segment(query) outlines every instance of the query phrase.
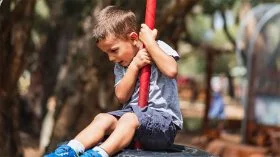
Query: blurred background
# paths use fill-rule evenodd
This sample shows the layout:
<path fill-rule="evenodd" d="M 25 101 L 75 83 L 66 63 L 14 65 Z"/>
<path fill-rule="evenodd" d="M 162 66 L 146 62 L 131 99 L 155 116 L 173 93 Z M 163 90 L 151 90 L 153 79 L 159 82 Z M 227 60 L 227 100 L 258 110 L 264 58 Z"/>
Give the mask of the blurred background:
<path fill-rule="evenodd" d="M 178 133 L 175 143 L 180 145 L 191 146 L 202 149 L 212 154 L 229 157 L 280 156 L 280 57 L 280 9 L 278 0 L 157 0 L 156 25 L 159 32 L 158 39 L 165 41 L 178 51 L 181 57 L 179 61 L 179 73 L 177 78 L 181 109 L 184 119 L 184 128 Z M 0 156 L 6 157 L 35 157 L 54 149 L 57 145 L 71 139 L 80 131 L 93 120 L 94 116 L 99 113 L 119 109 L 120 105 L 114 95 L 114 87 L 113 64 L 109 62 L 104 53 L 100 53 L 91 37 L 92 28 L 95 21 L 94 17 L 104 6 L 115 5 L 130 9 L 136 13 L 139 25 L 144 22 L 145 14 L 145 0 L 0 0 Z"/>

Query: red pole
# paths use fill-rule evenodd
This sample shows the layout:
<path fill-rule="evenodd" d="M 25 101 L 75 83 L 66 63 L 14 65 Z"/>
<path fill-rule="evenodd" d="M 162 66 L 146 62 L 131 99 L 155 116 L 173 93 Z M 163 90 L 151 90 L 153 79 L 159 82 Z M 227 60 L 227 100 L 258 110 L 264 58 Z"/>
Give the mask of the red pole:
<path fill-rule="evenodd" d="M 148 101 L 149 88 L 151 69 L 151 65 L 147 65 L 141 69 L 140 76 L 140 81 L 139 98 L 138 103 L 141 108 L 145 107 L 147 105 Z M 150 29 L 154 29 L 155 20 L 156 4 L 156 0 L 147 0 L 146 3 L 145 23 Z"/>
<path fill-rule="evenodd" d="M 147 106 L 148 100 L 150 78 L 151 70 L 151 65 L 146 65 L 141 69 L 140 76 L 140 81 L 139 94 L 138 105 L 142 108 L 146 106 Z M 156 4 L 156 0 L 147 0 L 146 3 L 145 23 L 150 29 L 154 29 L 155 20 Z M 135 148 L 140 149 L 141 147 L 141 143 L 140 145 L 139 141 L 135 141 Z"/>

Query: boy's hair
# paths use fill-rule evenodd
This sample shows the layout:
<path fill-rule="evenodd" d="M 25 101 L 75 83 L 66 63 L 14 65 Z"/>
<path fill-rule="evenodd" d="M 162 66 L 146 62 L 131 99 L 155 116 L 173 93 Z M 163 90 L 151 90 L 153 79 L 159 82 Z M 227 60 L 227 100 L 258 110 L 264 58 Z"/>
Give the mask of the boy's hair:
<path fill-rule="evenodd" d="M 93 30 L 93 37 L 96 41 L 97 44 L 100 40 L 106 39 L 105 38 L 109 35 L 113 35 L 118 38 L 126 39 L 128 34 L 132 32 L 137 32 L 137 26 L 136 17 L 134 13 L 132 11 L 123 9 L 119 7 L 115 6 L 107 6 L 106 8 L 102 9 L 100 13 L 96 16 L 96 24 Z"/>

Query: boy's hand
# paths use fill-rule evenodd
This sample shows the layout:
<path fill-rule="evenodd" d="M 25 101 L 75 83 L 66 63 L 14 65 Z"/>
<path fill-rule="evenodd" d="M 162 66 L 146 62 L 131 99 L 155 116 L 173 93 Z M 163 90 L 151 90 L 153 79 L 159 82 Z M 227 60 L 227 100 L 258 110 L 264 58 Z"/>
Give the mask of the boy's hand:
<path fill-rule="evenodd" d="M 149 54 L 148 54 L 146 49 L 144 48 L 142 49 L 140 49 L 137 54 L 133 59 L 129 66 L 131 67 L 132 66 L 136 68 L 137 68 L 137 70 L 141 69 L 143 67 L 148 64 L 151 64 L 152 60 Z"/>
<path fill-rule="evenodd" d="M 157 29 L 155 29 L 151 30 L 146 24 L 141 24 L 141 28 L 139 34 L 139 38 L 146 46 L 149 43 L 154 42 L 157 36 Z"/>

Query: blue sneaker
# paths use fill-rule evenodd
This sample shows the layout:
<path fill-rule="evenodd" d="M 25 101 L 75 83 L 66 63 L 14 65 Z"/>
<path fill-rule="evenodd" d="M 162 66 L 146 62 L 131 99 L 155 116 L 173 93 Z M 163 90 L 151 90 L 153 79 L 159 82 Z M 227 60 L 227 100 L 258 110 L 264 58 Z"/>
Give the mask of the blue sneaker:
<path fill-rule="evenodd" d="M 44 156 L 45 157 L 79 157 L 77 153 L 70 147 L 66 145 L 62 145 L 58 147 L 54 152 Z"/>
<path fill-rule="evenodd" d="M 99 155 L 99 152 L 92 149 L 89 149 L 83 153 L 80 157 L 102 157 L 100 153 Z"/>

